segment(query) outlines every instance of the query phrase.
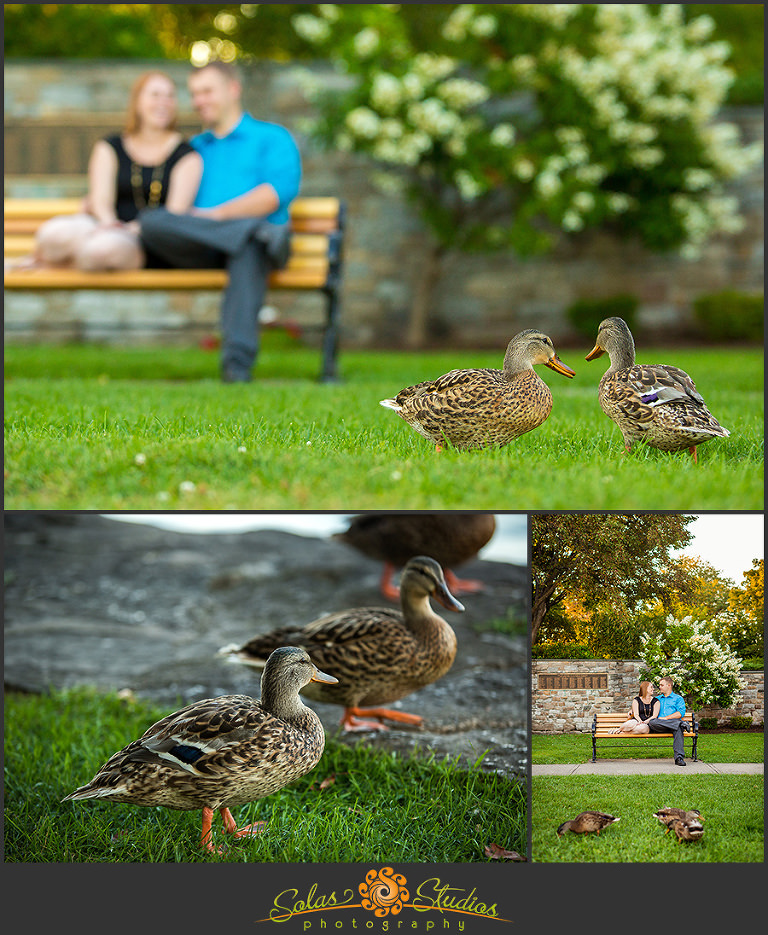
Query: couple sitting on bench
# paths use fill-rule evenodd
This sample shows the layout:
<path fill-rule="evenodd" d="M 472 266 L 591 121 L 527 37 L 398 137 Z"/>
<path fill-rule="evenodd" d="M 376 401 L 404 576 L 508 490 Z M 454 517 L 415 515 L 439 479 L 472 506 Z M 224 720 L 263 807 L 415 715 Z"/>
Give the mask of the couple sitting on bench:
<path fill-rule="evenodd" d="M 682 721 L 686 711 L 684 699 L 673 691 L 673 680 L 668 677 L 662 677 L 659 681 L 660 696 L 655 696 L 653 682 L 646 681 L 640 682 L 640 694 L 633 699 L 629 719 L 612 732 L 617 733 L 647 734 L 652 733 L 673 733 L 674 764 L 685 767 L 684 748 L 684 732 L 688 726 Z"/>
<path fill-rule="evenodd" d="M 68 265 L 87 270 L 154 268 L 226 269 L 229 276 L 221 307 L 222 352 L 221 375 L 223 382 L 248 382 L 258 349 L 258 314 L 262 306 L 270 270 L 284 267 L 290 254 L 288 206 L 298 193 L 301 175 L 300 153 L 289 131 L 278 125 L 257 120 L 242 110 L 242 86 L 233 65 L 214 61 L 190 74 L 189 88 L 194 106 L 205 129 L 187 144 L 176 129 L 177 109 L 174 82 L 162 72 L 152 71 L 140 76 L 132 89 L 124 132 L 96 142 L 89 162 L 89 190 L 82 214 L 51 218 L 38 231 L 34 262 L 46 265 Z"/>

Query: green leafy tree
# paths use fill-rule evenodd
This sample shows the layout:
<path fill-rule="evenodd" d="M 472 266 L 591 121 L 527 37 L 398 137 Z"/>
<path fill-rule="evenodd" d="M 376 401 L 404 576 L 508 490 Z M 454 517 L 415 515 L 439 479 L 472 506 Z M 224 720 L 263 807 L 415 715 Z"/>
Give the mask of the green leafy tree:
<path fill-rule="evenodd" d="M 698 619 L 712 619 L 727 610 L 733 583 L 730 579 L 724 577 L 709 563 L 696 556 L 682 555 L 671 559 L 661 572 L 661 588 L 654 597 L 639 614 L 641 626 L 651 632 L 662 628 L 669 613 L 678 619 L 688 616 Z"/>
<path fill-rule="evenodd" d="M 396 5 L 322 5 L 292 18 L 298 34 L 355 79 L 348 93 L 315 91 L 320 115 L 313 132 L 328 145 L 372 156 L 418 208 L 432 236 L 432 246 L 414 302 L 408 344 L 423 344 L 431 291 L 448 251 L 512 247 L 522 255 L 549 249 L 561 237 L 603 227 L 657 250 L 677 249 L 692 258 L 713 234 L 739 230 L 738 203 L 723 187 L 762 158 L 762 145 L 742 145 L 733 124 L 713 123 L 734 76 L 724 63 L 730 53 L 727 43 L 711 40 L 715 22 L 706 14 L 686 23 L 680 4 L 662 5 L 658 12 L 643 4 L 463 4 L 445 9 L 426 47 Z"/>
<path fill-rule="evenodd" d="M 531 517 L 533 595 L 532 608 L 532 644 L 537 642 L 541 626 L 551 612 L 568 600 L 580 600 L 587 611 L 613 606 L 621 617 L 627 612 L 635 613 L 664 586 L 664 572 L 671 551 L 686 546 L 693 539 L 688 527 L 696 517 L 682 514 L 536 514 Z"/>
<path fill-rule="evenodd" d="M 158 29 L 158 20 L 152 5 L 144 4 L 117 5 L 103 4 L 28 4 L 4 4 L 4 50 L 6 57 L 16 58 L 89 59 L 124 58 L 162 59 L 168 57 L 168 50 Z"/>
<path fill-rule="evenodd" d="M 713 630 L 718 637 L 743 657 L 757 658 L 764 657 L 764 559 L 754 559 L 750 570 L 744 572 L 742 584 L 730 590 L 727 609 L 718 614 L 713 621 Z"/>
<path fill-rule="evenodd" d="M 742 684 L 740 677 L 741 660 L 729 647 L 718 642 L 710 631 L 710 623 L 694 620 L 691 616 L 678 620 L 669 614 L 662 633 L 642 636 L 640 678 L 657 681 L 664 676 L 672 678 L 676 692 L 685 697 L 688 710 L 697 710 L 706 706 L 731 707 L 735 702 Z"/>

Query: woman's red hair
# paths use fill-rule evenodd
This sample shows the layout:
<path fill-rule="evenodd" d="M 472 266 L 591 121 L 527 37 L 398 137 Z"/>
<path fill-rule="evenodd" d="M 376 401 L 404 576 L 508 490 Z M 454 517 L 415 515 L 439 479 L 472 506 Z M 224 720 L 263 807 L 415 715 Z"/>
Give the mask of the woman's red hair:
<path fill-rule="evenodd" d="M 173 80 L 165 73 L 159 70 L 150 70 L 138 76 L 131 88 L 124 130 L 125 135 L 132 135 L 140 130 L 141 122 L 138 111 L 138 99 L 147 82 L 153 77 L 160 76 L 173 84 Z M 175 130 L 177 126 L 177 119 L 175 115 L 168 129 Z"/>

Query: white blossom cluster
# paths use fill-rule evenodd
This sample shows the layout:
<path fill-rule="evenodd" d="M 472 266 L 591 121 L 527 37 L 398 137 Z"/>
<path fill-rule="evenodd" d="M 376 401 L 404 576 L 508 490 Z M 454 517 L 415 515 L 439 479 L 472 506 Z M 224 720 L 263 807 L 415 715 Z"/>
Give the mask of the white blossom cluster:
<path fill-rule="evenodd" d="M 548 24 L 556 28 L 562 28 L 579 12 L 580 4 L 518 4 L 518 10 L 531 18 Z"/>
<path fill-rule="evenodd" d="M 316 44 L 326 41 L 331 36 L 331 28 L 327 19 L 314 16 L 310 14 L 297 14 L 292 19 L 292 24 L 294 29 L 299 36 L 311 43 Z"/>
<path fill-rule="evenodd" d="M 724 706 L 732 704 L 740 688 L 744 687 L 744 680 L 740 677 L 741 660 L 729 647 L 720 645 L 710 631 L 708 622 L 694 620 L 690 615 L 678 621 L 671 614 L 666 618 L 664 630 L 658 635 L 641 635 L 642 659 L 647 669 L 654 673 L 654 677 L 670 676 L 680 694 L 695 695 L 702 706 L 715 703 Z M 686 639 L 683 635 L 690 629 L 691 633 Z M 671 649 L 674 654 L 668 658 L 666 654 Z"/>
<path fill-rule="evenodd" d="M 714 121 L 734 76 L 725 63 L 730 53 L 727 43 L 710 41 L 715 22 L 705 14 L 685 23 L 681 4 L 664 4 L 656 14 L 643 4 L 514 4 L 488 10 L 484 4 L 457 4 L 442 28 L 443 38 L 456 45 L 456 54 L 412 53 L 405 40 L 389 36 L 386 28 L 366 25 L 338 40 L 351 67 L 362 74 L 358 104 L 349 111 L 337 131 L 336 142 L 343 149 L 363 149 L 385 164 L 427 172 L 433 153 L 448 153 L 456 163 L 449 172 L 462 198 L 470 201 L 489 189 L 494 172 L 484 172 L 473 159 L 479 139 L 509 180 L 517 180 L 564 231 L 576 232 L 604 218 L 642 210 L 643 205 L 624 191 L 610 191 L 605 180 L 617 170 L 651 178 L 660 168 L 682 174 L 682 187 L 668 202 L 685 235 L 680 254 L 694 259 L 712 234 L 737 232 L 742 226 L 737 199 L 725 194 L 723 184 L 747 172 L 762 160 L 762 143 L 742 145 L 735 125 Z M 526 119 L 507 118 L 497 124 L 477 114 L 492 93 L 485 82 L 458 72 L 468 46 L 482 50 L 487 37 L 499 43 L 513 16 L 523 16 L 543 26 L 540 45 L 505 59 L 488 52 L 486 64 L 495 81 L 507 79 L 510 93 L 530 94 L 534 104 L 543 90 L 557 88 L 559 82 L 572 87 L 584 104 L 565 125 L 550 127 L 543 145 Z M 301 14 L 291 19 L 297 32 L 313 44 L 331 49 L 344 17 L 342 6 L 322 3 L 317 15 Z M 569 24 L 588 7 L 596 19 L 589 53 L 570 42 Z M 701 150 L 698 164 L 676 166 L 675 128 L 685 127 Z"/>
<path fill-rule="evenodd" d="M 489 92 L 486 86 L 478 82 L 454 75 L 458 61 L 444 56 L 421 52 L 414 59 L 409 70 L 402 77 L 383 71 L 376 71 L 371 78 L 369 97 L 370 106 L 360 106 L 350 111 L 345 118 L 344 133 L 355 139 L 370 142 L 372 154 L 379 160 L 401 166 L 415 166 L 437 141 L 442 143 L 450 154 L 457 157 L 463 155 L 468 136 L 479 127 L 469 112 L 488 98 Z M 514 129 L 510 126 L 496 137 L 497 144 L 514 137 Z M 461 175 L 463 183 L 458 185 L 463 194 L 475 190 Z"/>
<path fill-rule="evenodd" d="M 493 35 L 497 28 L 497 20 L 493 15 L 483 12 L 477 13 L 477 5 L 471 4 L 460 4 L 452 13 L 446 22 L 442 31 L 444 38 L 456 42 L 462 42 L 469 36 L 483 38 Z"/>
<path fill-rule="evenodd" d="M 685 119 L 702 144 L 703 164 L 686 170 L 685 187 L 690 193 L 713 189 L 713 197 L 695 198 L 678 197 L 674 206 L 688 235 L 681 253 L 694 259 L 702 244 L 715 232 L 733 233 L 741 228 L 737 200 L 724 198 L 718 182 L 740 176 L 762 160 L 763 144 L 741 145 L 737 128 L 731 124 L 711 122 L 723 101 L 734 75 L 724 64 L 730 52 L 726 42 L 707 42 L 715 23 L 705 15 L 685 25 L 680 4 L 665 4 L 657 17 L 642 4 L 597 4 L 596 11 L 598 30 L 595 35 L 596 55 L 586 56 L 568 44 L 545 46 L 542 58 L 557 66 L 563 77 L 574 86 L 591 106 L 595 123 L 617 147 L 625 149 L 627 163 L 641 172 L 652 171 L 668 157 L 658 142 L 658 122 Z M 576 11 L 577 5 L 521 5 L 529 16 L 562 28 Z M 543 197 L 555 197 L 562 186 L 561 171 L 551 158 L 540 163 L 534 185 Z M 522 85 L 536 86 L 540 69 L 533 55 L 520 55 L 510 60 L 509 70 Z M 563 215 L 563 227 L 569 231 L 580 228 L 572 205 Z M 607 200 L 609 211 L 626 211 L 629 205 L 626 199 Z"/>

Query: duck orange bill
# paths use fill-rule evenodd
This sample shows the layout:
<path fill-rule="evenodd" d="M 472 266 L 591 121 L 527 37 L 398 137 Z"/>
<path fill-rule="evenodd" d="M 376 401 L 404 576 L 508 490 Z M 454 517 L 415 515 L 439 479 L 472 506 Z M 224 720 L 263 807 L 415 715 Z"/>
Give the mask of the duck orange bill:
<path fill-rule="evenodd" d="M 558 372 L 567 377 L 572 378 L 575 376 L 575 372 L 561 361 L 557 356 L 555 356 L 546 362 L 546 366 Z"/>
<path fill-rule="evenodd" d="M 323 672 L 316 668 L 315 673 L 311 678 L 310 681 L 314 681 L 327 683 L 331 684 L 338 683 L 338 679 Z"/>
<path fill-rule="evenodd" d="M 598 344 L 597 343 L 585 358 L 588 361 L 595 359 L 605 353 L 605 349 Z"/>
<path fill-rule="evenodd" d="M 441 605 L 447 609 L 459 612 L 464 612 L 465 608 L 450 592 L 444 584 L 440 584 L 436 588 L 433 596 Z"/>

